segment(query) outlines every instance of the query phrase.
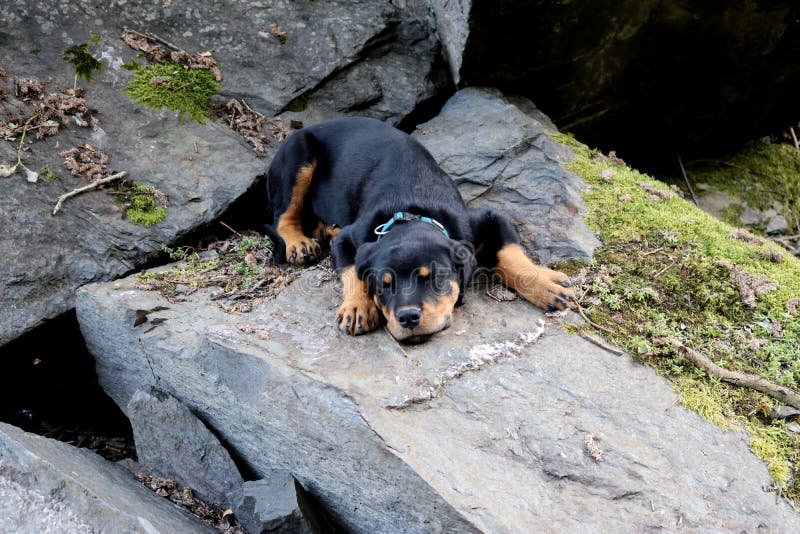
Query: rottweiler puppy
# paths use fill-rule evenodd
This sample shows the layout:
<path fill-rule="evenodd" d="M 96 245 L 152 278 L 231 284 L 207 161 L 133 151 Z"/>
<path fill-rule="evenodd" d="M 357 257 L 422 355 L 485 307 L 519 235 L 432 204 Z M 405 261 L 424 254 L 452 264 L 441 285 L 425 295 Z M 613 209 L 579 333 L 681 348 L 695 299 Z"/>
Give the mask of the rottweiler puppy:
<path fill-rule="evenodd" d="M 352 335 L 364 334 L 379 326 L 381 314 L 391 335 L 399 340 L 418 341 L 450 326 L 454 307 L 461 304 L 466 289 L 478 265 L 493 269 L 504 283 L 536 306 L 549 311 L 565 308 L 572 295 L 567 275 L 534 264 L 521 247 L 519 233 L 508 217 L 491 209 L 467 208 L 451 178 L 439 167 L 429 152 L 413 138 L 378 120 L 354 117 L 331 120 L 297 131 L 280 147 L 267 173 L 267 192 L 274 220 L 265 229 L 276 245 L 276 260 L 305 266 L 319 259 L 328 240 L 343 287 L 343 301 L 335 316 L 339 329 Z"/>

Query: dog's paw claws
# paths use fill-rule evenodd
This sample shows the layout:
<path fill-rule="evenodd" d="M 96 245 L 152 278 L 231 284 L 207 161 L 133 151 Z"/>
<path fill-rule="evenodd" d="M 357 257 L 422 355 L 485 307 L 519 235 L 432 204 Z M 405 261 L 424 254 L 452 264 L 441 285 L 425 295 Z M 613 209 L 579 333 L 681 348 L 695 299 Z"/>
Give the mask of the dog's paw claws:
<path fill-rule="evenodd" d="M 361 335 L 369 332 L 375 329 L 378 324 L 378 313 L 377 308 L 371 300 L 367 300 L 360 302 L 345 302 L 339 309 L 336 316 L 336 321 L 340 330 L 351 335 Z"/>

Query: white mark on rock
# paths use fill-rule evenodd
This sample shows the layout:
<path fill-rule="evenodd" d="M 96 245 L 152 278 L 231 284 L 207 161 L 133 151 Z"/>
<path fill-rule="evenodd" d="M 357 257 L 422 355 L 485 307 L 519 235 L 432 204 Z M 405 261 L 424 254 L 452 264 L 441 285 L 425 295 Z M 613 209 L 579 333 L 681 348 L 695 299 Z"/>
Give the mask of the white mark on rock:
<path fill-rule="evenodd" d="M 451 366 L 437 374 L 433 385 L 427 385 L 420 388 L 416 394 L 404 396 L 400 402 L 385 405 L 390 409 L 403 409 L 415 404 L 427 402 L 436 398 L 447 385 L 468 372 L 478 371 L 487 366 L 493 365 L 504 359 L 520 356 L 527 347 L 538 341 L 545 331 L 546 323 L 541 318 L 538 322 L 536 330 L 522 333 L 516 339 L 477 345 L 469 348 L 467 360 Z"/>

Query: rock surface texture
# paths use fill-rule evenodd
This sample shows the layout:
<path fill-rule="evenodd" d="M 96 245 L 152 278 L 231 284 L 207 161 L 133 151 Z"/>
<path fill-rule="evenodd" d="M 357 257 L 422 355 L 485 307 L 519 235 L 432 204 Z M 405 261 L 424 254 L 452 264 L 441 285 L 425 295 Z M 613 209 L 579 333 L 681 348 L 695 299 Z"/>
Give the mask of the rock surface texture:
<path fill-rule="evenodd" d="M 167 112 L 155 113 L 131 101 L 122 91 L 133 75 L 121 65 L 143 60 L 119 38 L 124 27 L 150 32 L 187 51 L 212 51 L 223 68 L 222 96 L 237 96 L 268 116 L 289 107 L 302 111 L 290 115 L 304 120 L 342 113 L 360 113 L 397 123 L 439 88 L 447 73 L 433 68 L 439 45 L 426 25 L 385 0 L 361 0 L 354 2 L 262 2 L 228 1 L 198 2 L 189 7 L 179 2 L 7 2 L 0 5 L 0 60 L 8 76 L 0 79 L 0 88 L 14 95 L 14 76 L 44 80 L 48 93 L 73 86 L 73 67 L 61 59 L 62 51 L 97 34 L 102 40 L 89 50 L 105 65 L 91 83 L 80 81 L 98 124 L 95 128 L 64 127 L 58 135 L 35 143 L 24 157 L 26 165 L 37 171 L 46 163 L 60 179 L 29 184 L 21 172 L 2 180 L 0 215 L 0 305 L 6 311 L 0 321 L 0 345 L 37 325 L 74 307 L 73 290 L 87 282 L 113 279 L 141 265 L 162 247 L 215 218 L 263 175 L 269 159 L 259 159 L 239 136 L 220 123 L 197 124 Z M 127 171 L 129 179 L 157 187 L 169 197 L 167 218 L 149 229 L 130 223 L 108 192 L 90 192 L 71 199 L 55 218 L 50 215 L 58 196 L 86 183 L 84 178 L 69 175 L 57 153 L 87 142 L 109 155 L 109 170 Z M 0 142 L 0 165 L 16 161 L 16 141 Z"/>
<path fill-rule="evenodd" d="M 530 97 L 563 129 L 574 131 L 582 141 L 646 158 L 661 155 L 673 166 L 676 151 L 688 152 L 703 148 L 726 147 L 781 129 L 800 118 L 800 106 L 792 96 L 800 90 L 800 68 L 795 60 L 800 50 L 800 4 L 791 1 L 707 2 L 700 0 L 645 0 L 557 2 L 538 0 L 427 0 L 436 14 L 436 25 L 455 79 L 466 85 L 492 85 Z"/>
<path fill-rule="evenodd" d="M 273 532 L 307 534 L 321 531 L 312 529 L 312 525 L 318 526 L 315 517 L 307 517 L 308 507 L 304 512 L 302 503 L 304 490 L 299 486 L 290 472 L 275 470 L 267 474 L 265 479 L 246 482 L 231 494 L 231 505 L 238 522 L 251 534 L 265 534 Z"/>
<path fill-rule="evenodd" d="M 606 351 L 543 320 L 544 316 L 525 301 L 495 302 L 475 289 L 456 313 L 453 326 L 422 345 L 400 346 L 381 331 L 355 338 L 339 334 L 333 319 L 339 300 L 337 283 L 324 281 L 323 272 L 312 267 L 275 298 L 246 315 L 226 314 L 201 290 L 182 303 L 170 303 L 158 294 L 135 289 L 133 277 L 114 284 L 92 284 L 79 289 L 77 313 L 88 347 L 96 358 L 100 383 L 122 408 L 138 388 L 156 385 L 182 401 L 212 427 L 260 477 L 277 468 L 291 471 L 343 527 L 359 532 L 426 532 L 635 531 L 692 529 L 702 531 L 800 530 L 800 518 L 788 504 L 761 490 L 770 480 L 765 466 L 750 453 L 745 436 L 721 430 L 675 404 L 675 392 L 650 369 Z M 133 327 L 137 309 L 150 309 L 168 307 L 157 314 L 164 320 L 157 328 Z"/>
<path fill-rule="evenodd" d="M 0 531 L 29 534 L 72 532 L 76 533 L 117 532 L 152 534 L 156 532 L 177 532 L 188 533 L 215 532 L 210 527 L 139 484 L 128 471 L 84 449 L 78 449 L 57 441 L 33 435 L 0 422 Z"/>
<path fill-rule="evenodd" d="M 223 506 L 228 506 L 228 494 L 244 482 L 229 454 L 219 441 L 191 411 L 178 400 L 155 388 L 137 391 L 132 397 L 126 411 L 132 425 L 140 471 L 148 474 L 174 479 L 183 486 L 191 488 L 201 499 Z"/>
<path fill-rule="evenodd" d="M 462 196 L 469 205 L 490 207 L 507 213 L 512 216 L 529 248 L 543 263 L 574 258 L 589 259 L 600 242 L 579 215 L 584 211 L 579 189 L 585 186 L 578 176 L 562 167 L 562 163 L 572 159 L 572 151 L 552 139 L 548 134 L 557 132 L 553 123 L 526 98 L 505 98 L 497 90 L 471 88 L 460 91 L 448 101 L 437 117 L 419 126 L 414 135 L 432 154 L 439 164 L 455 181 Z"/>

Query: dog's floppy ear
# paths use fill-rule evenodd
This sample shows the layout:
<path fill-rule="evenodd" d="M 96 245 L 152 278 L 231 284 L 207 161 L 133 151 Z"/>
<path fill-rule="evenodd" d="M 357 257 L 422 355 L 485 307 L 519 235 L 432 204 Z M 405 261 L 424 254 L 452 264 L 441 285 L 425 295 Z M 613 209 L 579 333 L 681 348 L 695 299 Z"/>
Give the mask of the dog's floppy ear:
<path fill-rule="evenodd" d="M 360 279 L 365 280 L 368 273 L 373 267 L 373 263 L 378 246 L 376 242 L 369 242 L 361 245 L 357 250 L 355 257 L 355 266 L 357 275 Z"/>
<path fill-rule="evenodd" d="M 477 261 L 474 249 L 470 243 L 464 242 L 453 241 L 453 245 L 451 248 L 451 256 L 459 275 L 459 296 L 455 306 L 462 305 L 465 292 L 471 281 L 474 273 L 477 267 Z"/>

